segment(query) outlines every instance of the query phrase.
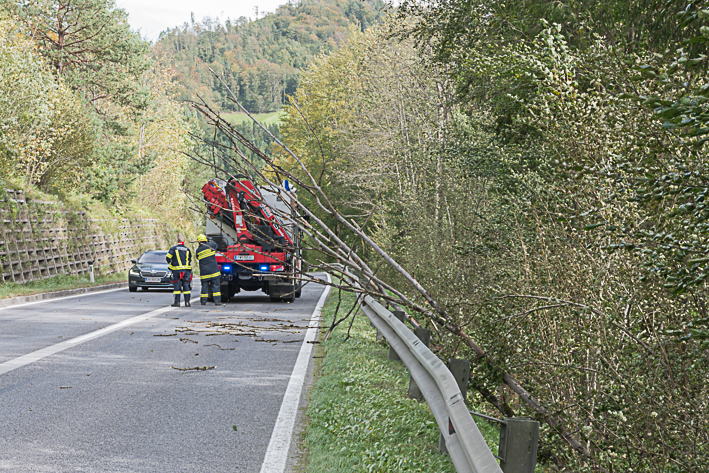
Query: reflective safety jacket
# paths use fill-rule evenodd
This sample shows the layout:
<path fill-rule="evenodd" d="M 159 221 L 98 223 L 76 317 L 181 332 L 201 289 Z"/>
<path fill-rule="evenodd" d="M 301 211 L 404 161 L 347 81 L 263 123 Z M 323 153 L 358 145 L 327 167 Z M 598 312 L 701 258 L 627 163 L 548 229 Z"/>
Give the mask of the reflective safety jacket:
<path fill-rule="evenodd" d="M 216 251 L 217 245 L 213 242 L 206 243 L 202 242 L 197 248 L 196 253 L 197 260 L 199 261 L 200 275 L 201 280 L 206 280 L 221 276 L 220 269 L 216 260 Z"/>
<path fill-rule="evenodd" d="M 191 270 L 192 256 L 192 251 L 183 244 L 179 244 L 170 248 L 166 256 L 166 260 L 168 264 L 169 269 L 173 271 L 180 271 Z"/>

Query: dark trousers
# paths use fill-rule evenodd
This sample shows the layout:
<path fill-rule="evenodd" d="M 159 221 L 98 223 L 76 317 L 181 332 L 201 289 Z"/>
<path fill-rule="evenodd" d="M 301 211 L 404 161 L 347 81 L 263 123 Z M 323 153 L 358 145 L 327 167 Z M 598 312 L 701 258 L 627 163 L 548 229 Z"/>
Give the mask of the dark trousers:
<path fill-rule="evenodd" d="M 200 300 L 202 304 L 206 303 L 209 295 L 210 287 L 214 298 L 214 303 L 221 303 L 221 298 L 220 285 L 221 277 L 216 277 L 208 279 L 201 279 L 201 289 Z"/>
<path fill-rule="evenodd" d="M 184 295 L 185 302 L 189 302 L 191 294 L 191 280 L 192 278 L 191 271 L 179 271 L 177 272 L 173 272 L 173 277 L 177 278 L 172 281 L 174 289 L 173 292 L 176 303 L 179 303 L 181 294 Z"/>

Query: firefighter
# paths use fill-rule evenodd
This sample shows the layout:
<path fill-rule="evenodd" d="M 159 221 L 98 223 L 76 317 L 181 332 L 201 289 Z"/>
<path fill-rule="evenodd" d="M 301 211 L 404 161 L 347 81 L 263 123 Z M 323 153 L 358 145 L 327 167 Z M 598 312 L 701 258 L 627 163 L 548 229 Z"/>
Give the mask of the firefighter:
<path fill-rule="evenodd" d="M 179 235 L 177 241 L 177 245 L 171 247 L 166 256 L 169 268 L 172 272 L 172 281 L 174 288 L 174 300 L 173 307 L 180 307 L 180 297 L 184 294 L 185 307 L 190 307 L 191 286 L 192 274 L 191 268 L 192 260 L 192 251 L 184 245 L 185 236 Z"/>
<path fill-rule="evenodd" d="M 200 234 L 197 238 L 199 245 L 196 251 L 196 257 L 199 262 L 201 285 L 201 290 L 200 299 L 201 305 L 206 305 L 210 288 L 214 299 L 215 305 L 221 304 L 221 294 L 220 290 L 221 274 L 219 266 L 216 260 L 216 251 L 217 245 L 213 242 L 208 242 L 207 238 L 204 234 Z"/>

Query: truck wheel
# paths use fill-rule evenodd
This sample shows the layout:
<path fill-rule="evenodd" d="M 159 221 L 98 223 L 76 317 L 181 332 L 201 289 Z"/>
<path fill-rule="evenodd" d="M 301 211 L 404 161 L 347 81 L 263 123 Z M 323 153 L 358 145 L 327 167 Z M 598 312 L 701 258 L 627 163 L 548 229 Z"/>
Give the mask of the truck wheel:
<path fill-rule="evenodd" d="M 291 287 L 288 291 L 288 295 L 280 299 L 286 302 L 292 303 L 295 301 L 296 295 L 296 284 L 293 284 L 292 289 Z"/>
<path fill-rule="evenodd" d="M 279 296 L 270 296 L 271 303 L 272 302 L 294 302 L 295 298 L 294 293 L 283 297 Z"/>
<path fill-rule="evenodd" d="M 300 298 L 302 293 L 302 283 L 298 283 L 297 288 L 297 289 L 295 292 L 295 298 Z"/>
<path fill-rule="evenodd" d="M 231 286 L 227 286 L 226 291 L 222 296 L 222 301 L 225 302 L 229 302 L 232 298 L 236 292 Z"/>
<path fill-rule="evenodd" d="M 224 303 L 229 301 L 232 295 L 232 291 L 231 293 L 230 288 L 228 285 L 220 285 L 221 299 L 222 302 Z"/>
<path fill-rule="evenodd" d="M 129 291 L 130 292 L 137 292 L 137 286 L 130 286 L 128 287 Z"/>
<path fill-rule="evenodd" d="M 277 295 L 270 295 L 270 298 L 271 302 L 294 302 L 295 298 L 295 294 L 293 293 L 287 294 L 289 295 L 284 295 L 280 293 L 275 294 Z"/>

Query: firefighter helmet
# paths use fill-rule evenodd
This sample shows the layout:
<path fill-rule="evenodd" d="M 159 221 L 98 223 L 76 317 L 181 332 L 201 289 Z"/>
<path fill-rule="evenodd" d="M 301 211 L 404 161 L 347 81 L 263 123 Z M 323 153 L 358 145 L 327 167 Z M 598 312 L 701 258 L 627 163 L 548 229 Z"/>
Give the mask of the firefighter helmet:
<path fill-rule="evenodd" d="M 207 242 L 207 238 L 204 234 L 200 234 L 199 236 L 198 234 L 197 241 L 200 242 Z"/>

